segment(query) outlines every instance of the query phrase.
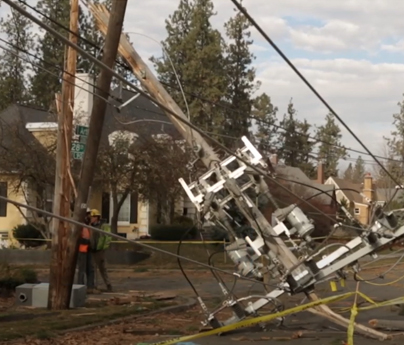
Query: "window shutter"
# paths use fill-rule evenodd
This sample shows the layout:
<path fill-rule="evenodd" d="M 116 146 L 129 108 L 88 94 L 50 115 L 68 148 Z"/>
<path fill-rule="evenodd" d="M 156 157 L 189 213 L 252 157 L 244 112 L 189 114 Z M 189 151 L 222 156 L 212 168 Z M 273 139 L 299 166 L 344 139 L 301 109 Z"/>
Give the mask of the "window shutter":
<path fill-rule="evenodd" d="M 131 224 L 135 224 L 138 223 L 138 194 L 136 193 L 132 193 L 130 196 L 130 222 Z"/>
<path fill-rule="evenodd" d="M 107 220 L 108 223 L 110 223 L 110 193 L 108 193 L 104 192 L 103 194 L 102 192 L 102 197 L 101 214 L 103 219 Z"/>
<path fill-rule="evenodd" d="M 7 217 L 7 202 L 3 200 L 0 200 L 0 217 Z M 7 198 L 7 182 L 0 182 L 0 195 Z"/>

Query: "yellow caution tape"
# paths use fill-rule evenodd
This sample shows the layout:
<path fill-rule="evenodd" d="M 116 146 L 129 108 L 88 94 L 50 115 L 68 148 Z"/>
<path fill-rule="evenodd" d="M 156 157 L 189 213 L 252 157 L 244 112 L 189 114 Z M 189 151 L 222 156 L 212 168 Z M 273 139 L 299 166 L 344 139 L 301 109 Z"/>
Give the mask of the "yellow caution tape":
<path fill-rule="evenodd" d="M 317 306 L 331 303 L 342 300 L 355 295 L 355 292 L 349 292 L 349 293 L 333 296 L 318 300 L 302 305 L 298 306 L 279 312 L 250 319 L 244 320 L 240 322 L 233 324 L 225 326 L 201 333 L 196 334 L 172 339 L 170 340 L 154 343 L 149 345 L 169 345 L 196 339 L 227 332 L 251 326 L 258 324 L 262 322 L 268 322 L 274 319 L 283 317 L 288 315 L 306 310 Z"/>
<path fill-rule="evenodd" d="M 351 310 L 350 322 L 348 326 L 347 335 L 347 344 L 349 345 L 353 345 L 353 339 L 355 323 L 355 319 L 358 313 L 356 302 L 355 302 L 352 307 Z"/>
<path fill-rule="evenodd" d="M 372 305 L 358 308 L 355 302 L 351 310 L 350 322 L 348 328 L 348 344 L 353 345 L 353 337 L 355 325 L 355 319 L 359 311 L 368 310 L 397 304 L 404 303 L 404 297 L 397 298 L 379 303 L 374 302 L 371 298 L 359 291 L 357 292 L 349 292 L 347 293 L 329 297 L 314 301 L 279 312 L 272 314 L 249 319 L 208 331 L 196 334 L 172 339 L 155 343 L 151 343 L 147 345 L 171 345 L 192 340 L 227 332 L 255 325 L 264 322 L 268 322 L 277 318 L 285 317 L 285 316 L 296 313 L 322 305 L 340 301 L 356 295 L 360 296 L 367 301 L 372 303 Z"/>
<path fill-rule="evenodd" d="M 330 287 L 332 292 L 336 292 L 337 290 L 337 286 L 335 281 L 330 281 Z"/>
<path fill-rule="evenodd" d="M 345 287 L 345 279 L 341 279 L 340 282 L 341 287 Z"/>

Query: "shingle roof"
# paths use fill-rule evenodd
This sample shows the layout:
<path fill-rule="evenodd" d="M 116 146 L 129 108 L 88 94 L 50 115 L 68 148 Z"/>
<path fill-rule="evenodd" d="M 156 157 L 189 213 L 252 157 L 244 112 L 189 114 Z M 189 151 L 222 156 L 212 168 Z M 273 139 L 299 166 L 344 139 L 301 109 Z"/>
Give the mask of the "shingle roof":
<path fill-rule="evenodd" d="M 274 167 L 276 174 L 294 181 L 303 183 L 313 188 L 303 186 L 295 183 L 291 183 L 293 187 L 294 187 L 300 191 L 295 190 L 296 193 L 305 195 L 299 195 L 306 197 L 320 193 L 321 191 L 326 192 L 313 198 L 317 200 L 326 205 L 330 204 L 332 201 L 332 197 L 334 193 L 334 185 L 324 185 L 311 180 L 310 180 L 300 168 L 287 166 L 278 164 Z"/>
<path fill-rule="evenodd" d="M 340 189 L 352 189 L 356 191 L 345 190 L 341 190 L 347 197 L 350 201 L 353 201 L 357 203 L 363 203 L 363 198 L 360 194 L 362 190 L 362 185 L 360 184 L 356 184 L 349 181 L 338 178 L 333 177 L 332 179 L 333 179 Z"/>

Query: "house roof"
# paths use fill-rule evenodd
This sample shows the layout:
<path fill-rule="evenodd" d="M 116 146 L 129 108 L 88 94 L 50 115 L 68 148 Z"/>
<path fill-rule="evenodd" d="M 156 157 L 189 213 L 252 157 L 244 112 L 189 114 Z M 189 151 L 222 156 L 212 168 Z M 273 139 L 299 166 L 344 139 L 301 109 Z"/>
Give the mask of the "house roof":
<path fill-rule="evenodd" d="M 357 184 L 343 179 L 332 177 L 332 178 L 337 185 L 339 189 L 344 189 L 340 192 L 343 192 L 350 201 L 353 201 L 357 203 L 363 203 L 363 198 L 360 194 L 362 190 L 362 187 L 360 183 Z M 345 189 L 352 189 L 355 191 L 348 190 L 343 190 Z"/>
<path fill-rule="evenodd" d="M 313 198 L 324 204 L 331 204 L 334 191 L 334 185 L 324 185 L 311 180 L 306 175 L 300 168 L 287 166 L 278 164 L 274 168 L 276 173 L 279 175 L 294 181 L 302 183 L 311 187 L 307 187 L 291 182 L 294 186 L 298 187 L 298 186 L 302 187 L 305 198 L 306 197 L 310 196 L 323 192 L 325 192 Z"/>
<path fill-rule="evenodd" d="M 340 178 L 332 177 L 332 178 L 339 188 L 344 189 L 352 189 L 356 191 L 346 190 L 342 190 L 342 191 L 350 201 L 357 203 L 363 203 L 363 198 L 360 193 L 362 192 L 363 187 L 361 183 L 353 183 L 349 181 Z M 394 196 L 394 201 L 404 196 L 404 190 L 398 190 L 396 194 L 396 189 L 384 189 L 375 187 L 375 195 L 374 193 L 375 201 L 386 201 L 390 200 L 390 198 Z"/>
<path fill-rule="evenodd" d="M 176 128 L 172 125 L 165 113 L 157 106 L 144 96 L 129 90 L 115 88 L 111 93 L 107 106 L 102 137 L 102 142 L 106 142 L 110 133 L 119 130 L 123 130 L 136 133 L 142 136 L 149 136 L 159 134 L 167 134 L 176 139 L 182 139 Z M 0 113 L 0 124 L 4 128 L 3 132 L 2 139 L 7 141 L 7 126 L 17 125 L 21 134 L 27 139 L 34 140 L 33 136 L 26 128 L 26 124 L 53 122 L 57 122 L 57 116 L 45 110 L 38 109 L 28 106 L 13 104 Z M 119 110 L 117 108 L 135 96 L 137 97 Z"/>

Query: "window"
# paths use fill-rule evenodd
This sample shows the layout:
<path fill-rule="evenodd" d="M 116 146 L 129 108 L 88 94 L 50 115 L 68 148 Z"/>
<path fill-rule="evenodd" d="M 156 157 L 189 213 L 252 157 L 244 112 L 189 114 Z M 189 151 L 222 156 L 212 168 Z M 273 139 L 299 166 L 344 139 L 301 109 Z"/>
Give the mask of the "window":
<path fill-rule="evenodd" d="M 0 200 L 0 217 L 7 217 L 7 202 L 3 200 Z M 0 182 L 0 196 L 7 198 L 7 188 L 8 190 L 7 182 Z"/>
<path fill-rule="evenodd" d="M 128 195 L 123 203 L 120 209 L 118 216 L 118 224 L 130 224 L 130 207 L 131 209 L 130 199 Z M 119 194 L 118 196 L 118 200 L 120 200 L 122 197 L 123 196 Z"/>
<path fill-rule="evenodd" d="M 360 215 L 360 208 L 355 208 L 354 211 L 355 216 L 356 215 Z"/>
<path fill-rule="evenodd" d="M 120 209 L 118 216 L 118 225 L 123 225 L 136 224 L 138 220 L 137 210 L 138 206 L 138 200 L 137 195 L 138 194 L 134 193 L 127 196 Z M 110 196 L 110 210 L 108 219 L 110 223 L 113 212 L 113 203 L 112 196 Z M 106 218 L 104 215 L 105 206 L 103 202 L 103 217 Z M 118 201 L 123 196 L 118 193 Z"/>

